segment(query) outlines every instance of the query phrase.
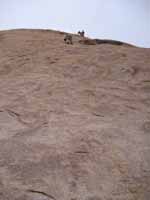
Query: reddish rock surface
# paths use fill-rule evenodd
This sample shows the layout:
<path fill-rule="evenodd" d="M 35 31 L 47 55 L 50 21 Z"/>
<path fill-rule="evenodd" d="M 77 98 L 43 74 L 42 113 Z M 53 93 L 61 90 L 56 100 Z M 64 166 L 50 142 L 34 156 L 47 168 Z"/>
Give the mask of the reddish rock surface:
<path fill-rule="evenodd" d="M 73 35 L 74 45 L 66 45 L 63 40 L 64 35 L 62 32 L 38 30 L 14 30 L 0 32 L 0 153 L 0 200 L 124 200 L 150 200 L 150 194 L 150 49 L 145 49 L 123 45 L 119 46 L 106 44 L 88 46 L 77 42 L 81 39 L 78 35 Z"/>

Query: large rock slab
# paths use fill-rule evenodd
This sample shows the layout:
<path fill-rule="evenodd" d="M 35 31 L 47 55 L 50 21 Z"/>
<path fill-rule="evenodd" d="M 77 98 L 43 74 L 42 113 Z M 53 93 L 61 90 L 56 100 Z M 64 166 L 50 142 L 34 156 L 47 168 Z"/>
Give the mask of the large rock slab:
<path fill-rule="evenodd" d="M 60 32 L 44 30 L 13 30 L 13 31 L 0 31 L 0 147 L 0 200 L 7 200 L 101 200 L 150 200 L 150 194 L 150 73 L 150 50 L 123 45 L 119 46 L 107 44 L 88 46 L 79 43 L 80 37 L 73 35 L 74 45 L 66 45 L 63 40 L 64 34 Z"/>

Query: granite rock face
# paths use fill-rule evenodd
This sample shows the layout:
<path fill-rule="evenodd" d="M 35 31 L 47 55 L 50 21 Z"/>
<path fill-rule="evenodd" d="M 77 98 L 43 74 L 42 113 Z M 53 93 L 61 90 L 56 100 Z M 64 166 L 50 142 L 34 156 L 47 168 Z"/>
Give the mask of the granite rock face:
<path fill-rule="evenodd" d="M 73 36 L 73 45 L 66 45 L 63 40 L 64 35 L 62 32 L 43 30 L 13 30 L 0 32 L 0 153 L 0 200 L 124 200 L 150 200 L 150 194 L 150 50 L 122 45 L 84 45 L 79 43 L 80 37 L 76 35 Z"/>

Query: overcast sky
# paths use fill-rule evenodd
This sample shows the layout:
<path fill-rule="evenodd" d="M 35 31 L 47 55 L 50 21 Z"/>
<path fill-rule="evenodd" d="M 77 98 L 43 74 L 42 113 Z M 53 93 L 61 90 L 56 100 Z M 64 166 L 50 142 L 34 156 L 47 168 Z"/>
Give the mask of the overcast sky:
<path fill-rule="evenodd" d="M 150 0 L 0 0 L 0 30 L 8 29 L 21 28 L 44 28 L 53 29 L 71 32 L 76 32 L 81 29 L 85 30 L 88 36 L 96 38 L 104 38 L 120 40 L 138 45 L 139 46 L 150 47 Z"/>

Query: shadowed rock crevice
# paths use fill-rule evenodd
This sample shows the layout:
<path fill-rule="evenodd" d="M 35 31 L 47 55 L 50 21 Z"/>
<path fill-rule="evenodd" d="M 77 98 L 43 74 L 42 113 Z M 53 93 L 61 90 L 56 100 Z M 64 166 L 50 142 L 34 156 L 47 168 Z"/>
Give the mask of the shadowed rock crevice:
<path fill-rule="evenodd" d="M 103 44 L 116 45 L 120 46 L 125 45 L 130 46 L 128 47 L 132 47 L 134 46 L 120 41 L 105 39 L 85 39 L 87 38 L 80 40 L 79 41 L 80 44 L 89 45 L 99 45 Z"/>
<path fill-rule="evenodd" d="M 28 189 L 27 192 L 34 194 L 38 194 L 48 197 L 48 199 L 52 199 L 55 200 L 57 199 L 53 196 L 44 192 L 36 190 Z"/>

